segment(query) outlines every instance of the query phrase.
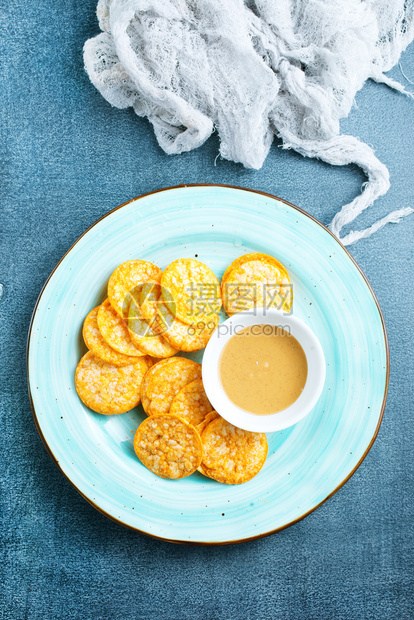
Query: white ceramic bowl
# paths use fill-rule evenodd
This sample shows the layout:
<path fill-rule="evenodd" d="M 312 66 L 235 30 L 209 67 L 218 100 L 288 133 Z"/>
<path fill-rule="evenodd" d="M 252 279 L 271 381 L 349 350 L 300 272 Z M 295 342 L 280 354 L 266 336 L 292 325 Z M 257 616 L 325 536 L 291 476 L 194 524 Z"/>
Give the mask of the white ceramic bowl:
<path fill-rule="evenodd" d="M 202 378 L 206 393 L 215 410 L 225 419 L 232 424 L 246 430 L 260 432 L 269 432 L 278 431 L 291 426 L 301 420 L 312 410 L 320 396 L 324 384 L 326 371 L 324 354 L 321 345 L 312 330 L 299 318 L 274 309 L 256 309 L 256 313 L 239 313 L 229 318 L 219 326 L 210 339 L 204 353 L 202 365 Z M 219 374 L 219 361 L 222 350 L 232 336 L 238 331 L 247 326 L 267 324 L 280 327 L 290 332 L 302 346 L 307 359 L 308 371 L 306 382 L 302 393 L 294 403 L 285 409 L 275 413 L 264 415 L 257 415 L 242 409 L 233 403 L 224 391 Z"/>

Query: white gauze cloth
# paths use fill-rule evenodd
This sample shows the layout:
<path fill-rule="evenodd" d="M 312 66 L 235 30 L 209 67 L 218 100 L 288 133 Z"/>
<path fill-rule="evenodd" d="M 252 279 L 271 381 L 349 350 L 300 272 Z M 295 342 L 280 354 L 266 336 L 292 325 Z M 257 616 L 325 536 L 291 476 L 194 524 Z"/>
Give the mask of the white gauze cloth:
<path fill-rule="evenodd" d="M 132 106 L 137 115 L 148 117 L 153 126 L 158 142 L 167 154 L 173 154 L 191 150 L 203 144 L 215 128 L 220 135 L 220 155 L 250 168 L 258 169 L 262 166 L 275 135 L 282 139 L 284 148 L 291 148 L 305 156 L 315 157 L 334 165 L 358 164 L 367 176 L 362 193 L 336 215 L 329 227 L 339 239 L 341 229 L 389 189 L 389 171 L 375 156 L 372 148 L 351 136 L 339 135 L 339 120 L 349 114 L 356 93 L 368 78 L 381 82 L 409 95 L 400 84 L 383 75 L 397 63 L 401 53 L 414 37 L 414 0 L 101 0 L 96 9 L 102 33 L 87 41 L 84 47 L 84 64 L 92 82 L 111 105 L 121 108 Z M 345 244 L 350 244 L 371 234 L 389 222 L 396 222 L 414 210 L 406 207 L 392 213 L 364 231 L 351 232 L 340 240 Z"/>

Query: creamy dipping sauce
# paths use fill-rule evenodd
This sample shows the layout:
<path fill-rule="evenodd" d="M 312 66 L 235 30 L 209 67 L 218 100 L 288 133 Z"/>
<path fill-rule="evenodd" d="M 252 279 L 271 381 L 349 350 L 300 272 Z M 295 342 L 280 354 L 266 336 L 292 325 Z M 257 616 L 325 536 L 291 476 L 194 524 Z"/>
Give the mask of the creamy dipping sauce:
<path fill-rule="evenodd" d="M 300 395 L 305 385 L 308 371 L 306 356 L 301 345 L 290 333 L 279 327 L 266 324 L 246 327 L 230 338 L 224 347 L 220 357 L 219 366 L 220 379 L 226 394 L 233 403 L 246 411 L 260 415 L 276 413 L 290 406 Z"/>

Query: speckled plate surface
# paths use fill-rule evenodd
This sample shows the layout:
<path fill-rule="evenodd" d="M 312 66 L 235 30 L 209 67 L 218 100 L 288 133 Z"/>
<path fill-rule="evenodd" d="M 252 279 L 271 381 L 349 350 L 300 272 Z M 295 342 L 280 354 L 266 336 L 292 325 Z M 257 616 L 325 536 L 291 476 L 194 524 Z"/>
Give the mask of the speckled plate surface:
<path fill-rule="evenodd" d="M 35 422 L 46 447 L 62 471 L 82 495 L 106 516 L 148 535 L 176 542 L 218 544 L 238 542 L 275 532 L 306 516 L 344 484 L 365 457 L 377 434 L 385 405 L 389 370 L 387 338 L 379 305 L 365 277 L 349 254 L 325 227 L 302 211 L 274 197 L 249 190 L 214 185 L 171 188 L 140 197 L 110 212 L 82 235 L 56 267 L 43 288 L 34 311 L 28 340 L 28 381 Z M 222 485 L 197 473 L 178 482 L 157 478 L 135 458 L 132 435 L 145 415 L 140 407 L 123 415 L 107 417 L 88 410 L 78 399 L 74 384 L 75 367 L 85 350 L 81 334 L 83 320 L 89 311 L 104 299 L 107 280 L 116 266 L 132 258 L 148 259 L 162 268 L 178 257 L 195 257 L 209 265 L 219 278 L 233 258 L 255 250 L 276 256 L 288 268 L 294 288 L 294 313 L 305 320 L 321 341 L 328 366 L 323 393 L 315 408 L 305 419 L 289 429 L 268 435 L 269 453 L 265 466 L 251 482 L 236 486 Z M 199 361 L 202 353 L 192 356 Z"/>

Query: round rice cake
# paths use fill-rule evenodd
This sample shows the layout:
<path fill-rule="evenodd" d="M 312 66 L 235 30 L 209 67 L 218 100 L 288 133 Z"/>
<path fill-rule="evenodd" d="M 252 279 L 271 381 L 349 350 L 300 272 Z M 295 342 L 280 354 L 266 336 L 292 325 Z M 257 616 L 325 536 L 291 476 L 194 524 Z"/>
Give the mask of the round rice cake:
<path fill-rule="evenodd" d="M 190 383 L 185 386 L 177 393 L 172 402 L 169 413 L 176 415 L 196 426 L 204 420 L 207 414 L 213 411 L 213 408 L 205 393 L 202 380 L 200 379 Z"/>
<path fill-rule="evenodd" d="M 121 317 L 125 318 L 127 317 L 130 300 L 137 295 L 142 284 L 150 280 L 158 281 L 161 275 L 161 270 L 157 266 L 150 262 L 141 260 L 132 260 L 123 263 L 117 267 L 110 277 L 108 283 L 108 297 L 112 306 Z"/>
<path fill-rule="evenodd" d="M 161 295 L 161 283 L 152 281 L 147 283 L 146 283 L 141 287 L 138 299 L 138 303 L 143 317 L 151 324 L 156 319 L 158 307 L 162 302 L 160 301 Z"/>
<path fill-rule="evenodd" d="M 149 382 L 153 374 L 158 371 L 155 368 L 170 362 L 175 358 L 167 358 L 158 361 L 153 363 L 153 366 L 149 369 L 145 375 L 144 379 L 141 386 L 141 401 L 144 411 L 148 413 L 149 406 L 151 402 L 146 393 Z"/>
<path fill-rule="evenodd" d="M 161 277 L 162 288 L 161 293 L 163 301 L 173 316 L 186 324 L 193 324 L 201 321 L 207 323 L 211 316 L 219 312 L 221 306 L 220 285 L 214 273 L 204 264 L 194 259 L 184 258 L 173 261 L 164 271 Z"/>
<path fill-rule="evenodd" d="M 249 260 L 225 273 L 221 286 L 223 305 L 228 315 L 256 308 L 275 308 L 289 313 L 292 306 L 293 298 L 292 289 L 287 272 L 283 266 L 279 267 L 280 263 L 274 259 L 277 265 L 266 259 L 259 259 Z"/>
<path fill-rule="evenodd" d="M 205 348 L 213 333 L 216 329 L 219 323 L 219 314 L 214 314 L 210 315 L 207 321 L 200 320 L 192 324 L 186 324 L 174 317 L 165 305 L 161 304 L 158 311 L 159 320 L 154 324 L 154 328 L 160 330 L 165 340 L 180 351 L 189 352 L 193 352 Z"/>
<path fill-rule="evenodd" d="M 129 356 L 118 352 L 107 344 L 107 343 L 103 338 L 98 326 L 97 318 L 99 306 L 89 312 L 89 313 L 85 319 L 82 332 L 85 343 L 89 350 L 102 360 L 110 364 L 118 366 L 124 366 L 136 363 L 137 359 L 135 356 Z"/>
<path fill-rule="evenodd" d="M 200 436 L 194 427 L 179 417 L 168 414 L 151 416 L 143 421 L 138 428 L 134 437 L 134 448 L 137 456 L 144 466 L 160 477 L 170 479 L 178 479 L 186 477 L 193 473 L 199 467 L 202 457 L 202 448 Z"/>
<path fill-rule="evenodd" d="M 102 336 L 106 343 L 118 352 L 129 356 L 140 357 L 146 354 L 136 347 L 132 341 L 128 328 L 125 322 L 112 307 L 108 299 L 103 302 L 99 308 L 97 318 L 98 326 Z"/>
<path fill-rule="evenodd" d="M 138 304 L 133 300 L 131 300 L 128 316 L 128 327 L 131 340 L 135 346 L 148 355 L 163 358 L 171 357 L 179 350 L 175 348 L 160 335 L 158 334 L 145 318 L 142 318 L 142 313 Z"/>
<path fill-rule="evenodd" d="M 210 422 L 219 417 L 220 417 L 218 413 L 217 412 L 213 410 L 205 416 L 204 420 L 200 423 L 196 425 L 196 429 L 199 433 L 201 437 L 203 430 L 207 427 Z"/>
<path fill-rule="evenodd" d="M 201 437 L 203 449 L 203 458 L 198 470 L 205 475 L 219 482 L 227 484 L 238 484 L 246 482 L 251 479 L 260 471 L 266 460 L 268 449 L 266 434 L 246 431 L 236 427 L 219 417 L 211 421 L 202 432 Z"/>
<path fill-rule="evenodd" d="M 241 256 L 235 259 L 227 268 L 224 273 L 222 278 L 222 282 L 226 281 L 231 271 L 235 269 L 239 268 L 248 262 L 255 261 L 267 263 L 272 264 L 282 272 L 284 272 L 288 278 L 288 274 L 286 269 L 282 263 L 272 256 L 264 253 L 250 253 Z"/>
<path fill-rule="evenodd" d="M 146 396 L 150 402 L 146 411 L 148 415 L 162 414 L 170 412 L 172 402 L 177 393 L 187 384 L 201 378 L 201 365 L 191 360 L 180 357 L 172 357 L 170 363 L 162 365 L 158 364 L 154 366 L 146 388 Z"/>
<path fill-rule="evenodd" d="M 140 398 L 141 383 L 148 368 L 147 358 L 136 358 L 136 363 L 125 366 L 115 366 L 100 359 L 90 351 L 82 357 L 77 367 L 75 375 L 75 382 L 77 393 L 84 404 L 95 412 L 108 415 L 125 413 L 139 404 Z"/>
<path fill-rule="evenodd" d="M 173 347 L 177 350 L 188 352 L 198 351 L 205 348 L 212 334 L 218 326 L 219 320 L 218 314 L 211 315 L 206 323 L 202 321 L 189 325 L 182 322 L 174 316 L 163 302 L 161 293 L 162 287 L 159 283 L 149 283 L 143 286 L 139 299 L 139 303 L 142 314 L 154 330 L 160 335 Z"/>

